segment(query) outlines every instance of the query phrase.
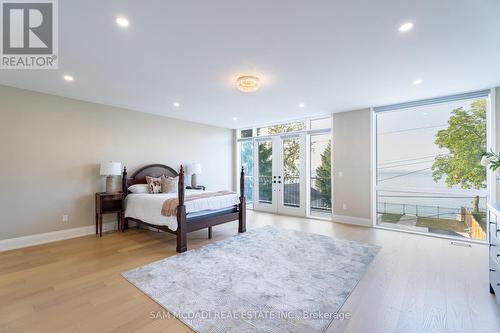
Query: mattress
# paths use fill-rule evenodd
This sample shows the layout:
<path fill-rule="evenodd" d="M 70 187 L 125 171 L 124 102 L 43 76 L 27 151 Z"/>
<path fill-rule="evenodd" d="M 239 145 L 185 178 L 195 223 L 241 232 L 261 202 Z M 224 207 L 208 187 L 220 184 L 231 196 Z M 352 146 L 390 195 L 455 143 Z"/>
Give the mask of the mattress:
<path fill-rule="evenodd" d="M 125 218 L 134 218 L 153 225 L 166 226 L 173 231 L 177 230 L 177 220 L 176 216 L 163 216 L 161 213 L 162 207 L 165 200 L 177 197 L 177 193 L 165 193 L 157 194 L 142 193 L 138 194 L 128 194 L 125 200 Z M 188 223 L 199 220 L 204 216 L 208 214 L 223 214 L 231 211 L 235 205 L 240 203 L 237 193 L 231 193 L 231 194 L 206 198 L 202 198 L 185 202 Z M 185 196 L 201 193 L 197 190 L 185 190 Z"/>

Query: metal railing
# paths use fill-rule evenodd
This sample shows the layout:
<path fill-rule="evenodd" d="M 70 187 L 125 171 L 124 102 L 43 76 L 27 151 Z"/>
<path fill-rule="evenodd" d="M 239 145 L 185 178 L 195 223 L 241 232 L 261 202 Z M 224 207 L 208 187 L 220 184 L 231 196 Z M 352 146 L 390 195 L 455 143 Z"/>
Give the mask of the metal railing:
<path fill-rule="evenodd" d="M 283 178 L 283 201 L 285 206 L 294 207 L 300 207 L 300 177 L 290 177 L 288 176 Z M 311 209 L 323 211 L 331 211 L 331 201 L 325 198 L 331 197 L 331 193 L 323 193 L 317 185 L 317 180 L 324 180 L 321 178 L 315 177 L 311 177 L 311 186 L 310 190 L 311 198 Z M 259 178 L 259 201 L 261 202 L 270 203 L 272 199 L 272 185 L 273 180 L 272 176 L 261 176 Z"/>

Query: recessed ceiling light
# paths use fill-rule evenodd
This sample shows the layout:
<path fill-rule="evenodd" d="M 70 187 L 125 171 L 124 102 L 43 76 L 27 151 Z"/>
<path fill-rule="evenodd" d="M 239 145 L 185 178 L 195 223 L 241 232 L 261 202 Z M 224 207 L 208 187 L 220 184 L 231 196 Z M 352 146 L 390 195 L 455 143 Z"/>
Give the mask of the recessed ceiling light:
<path fill-rule="evenodd" d="M 65 80 L 69 82 L 70 82 L 74 81 L 74 77 L 70 75 L 65 75 L 63 76 L 64 80 Z"/>
<path fill-rule="evenodd" d="M 407 32 L 411 30 L 414 26 L 414 24 L 410 22 L 407 22 L 403 24 L 399 27 L 399 31 L 402 32 Z"/>
<path fill-rule="evenodd" d="M 417 79 L 413 81 L 414 86 L 415 85 L 419 85 L 423 83 L 423 80 L 421 79 Z"/>
<path fill-rule="evenodd" d="M 176 102 L 175 103 L 174 101 L 173 106 L 177 108 L 180 107 L 180 103 Z"/>
<path fill-rule="evenodd" d="M 123 17 L 117 17 L 116 20 L 117 25 L 121 27 L 128 27 L 129 25 L 129 23 L 128 19 L 127 19 Z"/>
<path fill-rule="evenodd" d="M 300 108 L 304 108 L 305 106 L 305 104 L 303 103 L 301 103 L 297 106 Z"/>
<path fill-rule="evenodd" d="M 232 121 L 237 121 L 239 119 L 236 117 L 231 118 L 234 120 Z"/>
<path fill-rule="evenodd" d="M 260 85 L 260 80 L 259 78 L 255 76 L 247 75 L 248 76 L 243 76 L 239 77 L 236 81 L 237 88 L 242 92 L 248 93 L 257 91 L 259 89 Z"/>

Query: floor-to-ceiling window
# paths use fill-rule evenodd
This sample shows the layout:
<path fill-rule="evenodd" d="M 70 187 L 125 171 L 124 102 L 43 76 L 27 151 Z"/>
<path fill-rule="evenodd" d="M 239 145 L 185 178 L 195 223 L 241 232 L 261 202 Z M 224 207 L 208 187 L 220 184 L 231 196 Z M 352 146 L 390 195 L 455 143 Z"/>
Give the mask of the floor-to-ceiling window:
<path fill-rule="evenodd" d="M 331 137 L 330 133 L 325 133 L 321 134 L 314 134 L 310 135 L 310 196 L 310 215 L 315 216 L 329 218 L 331 217 L 332 209 L 332 199 L 331 158 L 332 152 Z"/>
<path fill-rule="evenodd" d="M 245 196 L 247 204 L 251 205 L 253 202 L 253 142 L 251 138 L 253 133 L 253 129 L 244 129 L 246 130 L 241 130 L 239 134 L 241 139 L 244 140 L 239 142 L 239 152 L 240 158 L 239 165 L 239 169 L 243 168 L 244 173 L 245 187 Z"/>
<path fill-rule="evenodd" d="M 478 240 L 485 240 L 487 236 L 486 207 L 488 178 L 486 168 L 480 164 L 482 154 L 488 150 L 487 141 L 487 123 L 489 103 L 487 91 L 375 109 L 376 161 L 375 199 L 376 221 L 379 226 Z"/>
<path fill-rule="evenodd" d="M 248 202 L 253 202 L 254 209 L 293 215 L 303 216 L 307 215 L 331 219 L 332 203 L 331 170 L 331 116 L 317 119 L 311 119 L 240 130 L 238 132 L 239 139 L 240 167 L 243 166 L 247 177 L 254 176 L 245 183 L 245 194 Z"/>

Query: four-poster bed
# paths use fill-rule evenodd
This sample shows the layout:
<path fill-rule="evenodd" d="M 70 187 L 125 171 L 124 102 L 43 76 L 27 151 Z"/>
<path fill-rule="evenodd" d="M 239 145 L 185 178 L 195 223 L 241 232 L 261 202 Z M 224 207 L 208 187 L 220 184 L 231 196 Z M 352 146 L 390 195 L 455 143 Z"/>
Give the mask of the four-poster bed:
<path fill-rule="evenodd" d="M 239 221 L 238 232 L 242 233 L 246 231 L 246 205 L 244 193 L 244 172 L 242 168 L 240 175 L 240 194 L 238 202 L 228 207 L 222 207 L 219 209 L 209 209 L 193 212 L 188 212 L 185 207 L 188 200 L 191 205 L 195 202 L 196 195 L 191 192 L 186 197 L 186 190 L 184 182 L 184 169 L 181 165 L 179 173 L 171 167 L 160 164 L 153 164 L 140 168 L 129 177 L 125 166 L 122 177 L 122 189 L 125 197 L 134 195 L 129 192 L 129 187 L 138 184 L 147 184 L 146 177 L 178 177 L 178 187 L 177 194 L 174 198 L 176 204 L 176 217 L 176 229 L 170 225 L 159 225 L 157 223 L 126 215 L 122 226 L 122 230 L 128 227 L 128 221 L 131 221 L 174 234 L 177 236 L 177 243 L 176 252 L 181 253 L 187 251 L 187 233 L 201 229 L 208 228 L 208 236 L 211 238 L 213 226 L 237 220 Z M 158 201 L 163 199 L 156 194 L 141 195 L 144 197 L 149 195 L 151 199 Z M 206 196 L 210 196 L 209 192 Z"/>

